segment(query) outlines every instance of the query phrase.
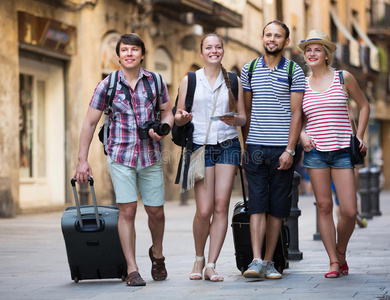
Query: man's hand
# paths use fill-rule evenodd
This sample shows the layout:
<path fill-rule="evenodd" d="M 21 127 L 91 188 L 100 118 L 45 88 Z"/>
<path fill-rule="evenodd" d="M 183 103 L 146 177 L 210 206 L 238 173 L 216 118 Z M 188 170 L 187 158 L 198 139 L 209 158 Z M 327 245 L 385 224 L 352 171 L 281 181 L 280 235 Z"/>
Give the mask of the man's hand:
<path fill-rule="evenodd" d="M 87 159 L 90 145 L 98 122 L 102 114 L 102 111 L 96 109 L 90 106 L 88 108 L 86 117 L 85 117 L 80 135 L 79 149 L 78 160 L 78 164 L 75 172 L 73 177 L 76 178 L 78 183 L 83 183 L 88 182 L 88 176 L 93 178 L 91 166 L 89 164 Z"/>
<path fill-rule="evenodd" d="M 88 176 L 92 178 L 93 178 L 92 170 L 90 165 L 89 165 L 88 161 L 79 162 L 75 172 L 73 178 L 77 178 L 76 179 L 79 184 L 82 183 L 88 182 Z"/>
<path fill-rule="evenodd" d="M 279 161 L 280 167 L 279 166 L 278 170 L 286 170 L 290 169 L 293 163 L 293 156 L 291 155 L 287 152 L 283 152 L 283 154 L 279 157 Z"/>
<path fill-rule="evenodd" d="M 148 133 L 150 137 L 151 138 L 156 141 L 159 141 L 163 139 L 164 137 L 165 136 L 161 136 L 156 133 L 151 127 L 148 132 Z"/>

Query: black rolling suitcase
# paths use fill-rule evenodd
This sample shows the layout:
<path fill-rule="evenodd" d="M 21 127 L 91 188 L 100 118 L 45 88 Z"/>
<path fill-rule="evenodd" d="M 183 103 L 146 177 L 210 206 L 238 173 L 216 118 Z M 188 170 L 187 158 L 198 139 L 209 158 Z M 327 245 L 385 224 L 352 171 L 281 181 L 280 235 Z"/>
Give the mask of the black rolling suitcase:
<path fill-rule="evenodd" d="M 125 280 L 127 273 L 127 266 L 120 243 L 117 226 L 119 211 L 116 206 L 97 206 L 93 183 L 93 179 L 89 178 L 89 183 L 93 201 L 93 205 L 80 206 L 75 185 L 76 179 L 71 179 L 76 206 L 67 207 L 62 216 L 61 223 L 72 280 L 77 283 L 79 280 L 92 279 L 119 278 Z"/>
<path fill-rule="evenodd" d="M 248 213 L 248 205 L 245 191 L 243 175 L 241 166 L 239 166 L 243 196 L 243 200 L 236 203 L 233 214 L 232 221 L 233 240 L 234 242 L 236 262 L 237 268 L 243 273 L 246 271 L 253 258 L 250 230 L 250 217 Z M 288 256 L 289 234 L 289 230 L 285 219 L 283 221 L 278 242 L 275 251 L 273 259 L 275 263 L 275 268 L 282 274 L 283 270 L 288 267 Z M 265 242 L 263 244 L 262 255 L 264 258 L 265 250 Z"/>

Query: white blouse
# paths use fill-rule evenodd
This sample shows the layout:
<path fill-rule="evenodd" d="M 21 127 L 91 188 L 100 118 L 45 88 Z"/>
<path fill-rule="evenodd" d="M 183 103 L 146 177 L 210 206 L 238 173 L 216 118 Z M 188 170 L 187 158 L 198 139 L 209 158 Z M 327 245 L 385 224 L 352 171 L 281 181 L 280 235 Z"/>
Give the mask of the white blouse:
<path fill-rule="evenodd" d="M 214 104 L 215 99 L 218 93 L 218 89 L 220 86 L 220 91 L 218 97 L 214 116 L 220 116 L 228 112 L 229 112 L 229 101 L 228 90 L 221 70 L 213 88 L 210 85 L 204 72 L 204 68 L 203 68 L 196 71 L 196 87 L 191 112 L 193 116 L 194 131 L 193 138 L 194 143 L 202 145 L 205 141 L 207 131 Z M 214 145 L 236 137 L 239 135 L 236 125 L 229 125 L 219 120 L 212 120 L 207 144 Z"/>

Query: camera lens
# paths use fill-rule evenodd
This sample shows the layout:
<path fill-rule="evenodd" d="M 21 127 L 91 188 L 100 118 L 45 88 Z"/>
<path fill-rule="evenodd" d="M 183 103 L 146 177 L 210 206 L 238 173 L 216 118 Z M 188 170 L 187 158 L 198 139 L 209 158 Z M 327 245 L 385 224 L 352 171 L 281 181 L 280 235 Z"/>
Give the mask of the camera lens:
<path fill-rule="evenodd" d="M 157 125 L 153 126 L 154 131 L 159 135 L 162 136 L 169 134 L 171 128 L 170 128 L 169 124 L 165 123 L 161 123 L 159 124 L 155 124 Z"/>

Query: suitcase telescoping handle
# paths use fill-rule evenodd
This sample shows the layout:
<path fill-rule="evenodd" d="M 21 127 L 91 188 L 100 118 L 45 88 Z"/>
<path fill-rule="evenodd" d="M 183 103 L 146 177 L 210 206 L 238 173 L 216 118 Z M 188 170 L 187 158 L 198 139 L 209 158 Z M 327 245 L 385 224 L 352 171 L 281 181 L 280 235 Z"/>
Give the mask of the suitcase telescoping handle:
<path fill-rule="evenodd" d="M 83 230 L 83 223 L 81 215 L 80 204 L 78 200 L 78 197 L 76 188 L 75 184 L 77 181 L 76 177 L 71 179 L 71 184 L 73 188 L 73 191 L 76 205 L 77 215 L 81 230 L 82 228 Z M 88 181 L 90 185 L 93 202 L 94 209 L 96 220 L 98 230 L 100 227 L 100 221 L 99 216 L 96 199 L 95 193 L 94 186 L 93 187 L 94 182 L 93 178 L 89 177 L 88 176 Z"/>
<path fill-rule="evenodd" d="M 246 213 L 248 210 L 248 205 L 246 195 L 244 181 L 243 173 L 242 169 L 242 165 L 240 163 L 239 168 L 241 183 L 242 191 L 244 203 L 244 209 Z"/>

